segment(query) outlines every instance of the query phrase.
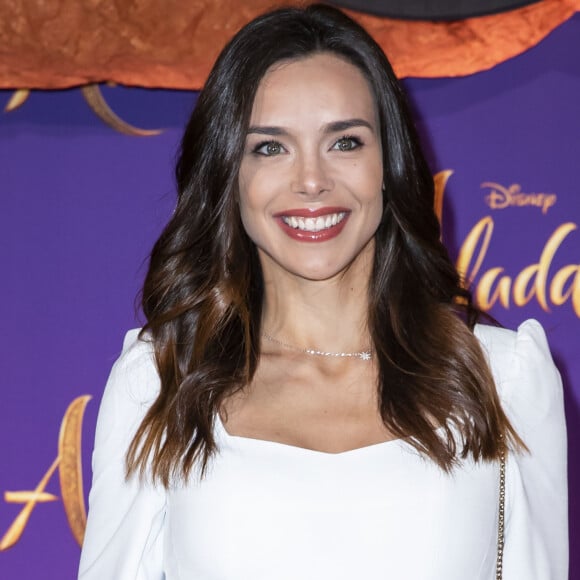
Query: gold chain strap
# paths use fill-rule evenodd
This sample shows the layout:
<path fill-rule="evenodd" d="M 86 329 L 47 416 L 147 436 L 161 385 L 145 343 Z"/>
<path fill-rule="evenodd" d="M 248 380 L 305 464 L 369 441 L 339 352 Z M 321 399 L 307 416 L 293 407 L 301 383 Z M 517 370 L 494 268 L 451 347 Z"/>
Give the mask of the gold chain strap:
<path fill-rule="evenodd" d="M 500 455 L 500 467 L 499 490 L 498 530 L 497 552 L 496 567 L 496 580 L 502 580 L 504 543 L 505 539 L 504 534 L 505 498 L 505 478 L 506 466 L 505 447 L 502 440 L 502 445 Z"/>

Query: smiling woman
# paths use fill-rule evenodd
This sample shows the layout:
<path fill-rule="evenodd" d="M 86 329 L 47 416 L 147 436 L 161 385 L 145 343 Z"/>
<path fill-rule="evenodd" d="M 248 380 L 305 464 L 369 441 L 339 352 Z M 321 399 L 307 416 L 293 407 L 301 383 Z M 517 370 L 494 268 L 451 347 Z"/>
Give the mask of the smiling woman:
<path fill-rule="evenodd" d="M 513 332 L 476 324 L 479 314 L 440 241 L 431 174 L 420 149 L 404 95 L 383 52 L 363 29 L 336 9 L 317 4 L 303 9 L 282 9 L 265 14 L 242 28 L 220 55 L 186 127 L 177 168 L 178 200 L 174 215 L 154 247 L 143 292 L 144 330 L 130 332 L 106 388 L 99 416 L 94 453 L 94 477 L 80 575 L 84 580 L 105 578 L 257 580 L 388 578 L 448 580 L 511 578 L 564 580 L 567 572 L 565 446 L 561 385 L 540 325 L 529 321 Z"/>
<path fill-rule="evenodd" d="M 308 279 L 327 280 L 341 273 L 349 265 L 348 275 L 351 281 L 342 280 L 342 284 L 352 285 L 369 278 L 356 264 L 372 264 L 373 238 L 382 216 L 382 151 L 377 107 L 368 82 L 358 68 L 343 59 L 327 53 L 320 53 L 304 59 L 275 66 L 266 73 L 256 93 L 239 174 L 239 198 L 241 219 L 245 230 L 256 246 L 261 263 L 264 280 L 274 282 L 280 288 L 286 287 L 292 277 L 299 276 Z"/>

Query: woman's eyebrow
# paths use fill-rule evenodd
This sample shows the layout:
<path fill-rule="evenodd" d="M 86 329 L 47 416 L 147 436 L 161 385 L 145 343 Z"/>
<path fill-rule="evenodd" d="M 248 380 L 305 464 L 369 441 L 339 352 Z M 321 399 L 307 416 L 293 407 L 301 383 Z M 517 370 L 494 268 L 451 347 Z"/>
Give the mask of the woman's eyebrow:
<path fill-rule="evenodd" d="M 359 127 L 365 127 L 374 132 L 373 126 L 367 121 L 363 119 L 359 118 L 354 118 L 352 119 L 342 120 L 329 123 L 325 127 L 323 132 L 328 133 L 341 132 L 352 128 Z"/>
<path fill-rule="evenodd" d="M 288 135 L 288 132 L 284 129 L 280 127 L 274 126 L 250 126 L 246 134 L 259 134 L 263 135 L 284 136 Z"/>
<path fill-rule="evenodd" d="M 365 127 L 374 132 L 374 129 L 371 123 L 361 118 L 352 118 L 328 123 L 323 128 L 323 133 L 328 134 L 345 131 L 357 127 Z M 250 126 L 248 130 L 247 134 L 254 134 L 274 136 L 288 136 L 289 132 L 285 128 L 277 126 Z"/>

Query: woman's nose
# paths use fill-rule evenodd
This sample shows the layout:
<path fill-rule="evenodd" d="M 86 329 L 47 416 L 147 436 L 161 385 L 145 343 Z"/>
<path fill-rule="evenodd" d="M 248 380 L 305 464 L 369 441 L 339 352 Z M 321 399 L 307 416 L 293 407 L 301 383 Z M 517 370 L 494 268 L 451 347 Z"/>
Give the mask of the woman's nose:
<path fill-rule="evenodd" d="M 332 189 L 334 184 L 325 161 L 318 155 L 309 155 L 307 156 L 302 156 L 296 160 L 291 187 L 293 192 L 310 197 L 316 197 Z"/>

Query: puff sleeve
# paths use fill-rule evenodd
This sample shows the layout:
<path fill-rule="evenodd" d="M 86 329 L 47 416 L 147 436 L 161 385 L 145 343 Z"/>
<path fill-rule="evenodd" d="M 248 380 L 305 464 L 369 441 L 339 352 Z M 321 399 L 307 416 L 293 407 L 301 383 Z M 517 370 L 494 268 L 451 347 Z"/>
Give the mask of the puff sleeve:
<path fill-rule="evenodd" d="M 560 376 L 552 360 L 544 331 L 536 320 L 528 320 L 519 327 L 517 333 L 498 329 L 491 329 L 483 333 L 482 342 L 488 353 L 502 405 L 511 423 L 530 451 L 509 453 L 506 468 L 506 518 L 505 523 L 504 578 L 524 578 L 528 580 L 566 580 L 568 576 L 567 464 L 566 455 L 566 434 L 562 385 Z"/>
<path fill-rule="evenodd" d="M 107 383 L 98 416 L 92 461 L 93 479 L 89 497 L 89 511 L 79 570 L 79 580 L 163 580 L 163 530 L 165 511 L 165 490 L 137 478 L 125 479 L 125 454 L 132 439 L 146 412 L 159 391 L 159 381 L 153 358 L 152 344 L 138 339 L 138 330 L 132 330 L 125 338 L 122 354 L 114 365 Z"/>

